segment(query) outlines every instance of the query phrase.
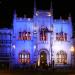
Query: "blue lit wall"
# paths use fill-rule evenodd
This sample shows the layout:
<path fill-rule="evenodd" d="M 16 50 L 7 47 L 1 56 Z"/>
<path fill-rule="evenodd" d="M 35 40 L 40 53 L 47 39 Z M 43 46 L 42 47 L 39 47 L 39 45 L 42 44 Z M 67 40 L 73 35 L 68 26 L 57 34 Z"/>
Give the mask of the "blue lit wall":
<path fill-rule="evenodd" d="M 13 33 L 15 37 L 13 43 L 15 46 L 15 50 L 14 48 L 15 54 L 15 60 L 17 64 L 18 62 L 17 63 L 18 59 L 18 56 L 19 52 L 23 51 L 24 50 L 29 52 L 30 54 L 30 62 L 32 63 L 31 59 L 32 60 L 33 59 L 32 55 L 33 57 L 33 39 L 29 40 L 18 40 L 20 30 L 21 32 L 26 30 L 27 31 L 32 32 L 32 29 L 33 21 L 28 19 L 24 19 L 20 18 L 21 19 L 18 18 L 14 20 L 13 25 L 13 32 L 15 33 Z M 30 34 L 33 35 L 33 33 Z M 31 37 L 32 39 L 32 36 Z"/>
<path fill-rule="evenodd" d="M 49 29 L 50 29 L 51 25 L 53 25 L 53 33 L 52 35 L 53 39 L 52 37 L 53 44 L 52 48 L 53 52 L 53 57 L 52 57 L 55 61 L 56 65 L 57 64 L 57 60 L 56 56 L 57 52 L 60 52 L 58 51 L 62 50 L 67 53 L 67 64 L 68 64 L 72 63 L 70 62 L 71 58 L 71 54 L 70 50 L 72 45 L 71 41 L 72 43 L 71 39 L 72 35 L 72 27 L 71 20 L 67 19 L 68 20 L 58 19 L 53 19 L 53 16 L 49 15 L 48 16 L 49 12 L 47 11 L 37 11 L 36 13 L 38 14 L 32 18 L 20 18 L 14 17 L 13 24 L 13 32 L 15 33 L 13 33 L 15 37 L 15 42 L 14 40 L 15 48 L 15 53 L 16 63 L 18 58 L 18 53 L 23 50 L 27 50 L 29 51 L 31 55 L 30 54 L 31 58 L 31 62 L 35 61 L 34 60 L 34 53 L 35 51 L 34 46 L 36 46 L 36 41 L 38 42 L 37 49 L 37 53 L 41 52 L 41 49 L 46 49 L 47 51 L 47 53 L 49 53 L 47 57 L 47 64 L 48 62 L 48 65 L 51 60 L 51 56 L 50 43 L 50 38 L 51 34 L 48 33 L 47 36 L 48 34 L 48 38 L 46 42 L 44 43 L 39 40 L 39 30 L 43 25 Z M 31 36 L 32 40 L 28 41 L 18 40 L 18 35 L 19 31 L 25 31 L 23 30 L 29 31 L 31 32 Z M 67 33 L 68 39 L 69 40 L 65 42 L 63 41 L 64 42 L 58 41 L 56 39 L 56 34 L 57 32 L 61 32 L 61 28 L 63 32 Z M 37 33 L 37 40 L 35 39 L 33 33 L 35 24 L 37 27 L 37 31 L 36 29 Z M 40 56 L 39 53 L 37 56 L 38 63 L 40 60 L 39 61 Z"/>
<path fill-rule="evenodd" d="M 12 51 L 11 47 L 12 37 L 12 29 L 5 28 L 1 28 L 3 29 L 0 29 L 0 63 L 3 62 L 1 63 L 6 62 L 7 62 L 11 63 L 12 62 L 8 60 L 12 60 Z"/>
<path fill-rule="evenodd" d="M 13 23 L 13 27 L 10 31 L 10 29 L 0 29 L 0 33 L 1 32 L 11 33 L 12 34 L 11 39 L 12 41 L 10 45 L 11 47 L 11 51 L 10 49 L 6 51 L 10 53 L 10 50 L 13 55 L 14 53 L 14 56 L 11 56 L 14 58 L 13 62 L 14 64 L 18 64 L 19 63 L 18 60 L 18 56 L 19 52 L 23 51 L 24 50 L 29 52 L 30 54 L 30 63 L 33 63 L 35 59 L 34 58 L 35 50 L 37 50 L 37 55 L 36 59 L 38 60 L 38 65 L 40 61 L 40 53 L 41 51 L 45 51 L 47 55 L 47 63 L 48 65 L 51 61 L 51 53 L 50 40 L 50 36 L 52 36 L 52 48 L 53 54 L 52 52 L 53 56 L 52 57 L 55 62 L 56 65 L 57 63 L 57 59 L 56 54 L 61 50 L 62 50 L 67 53 L 67 64 L 71 64 L 71 53 L 72 39 L 71 41 L 72 33 L 72 25 L 71 20 L 70 18 L 66 20 L 60 19 L 53 19 L 53 17 L 49 11 L 37 11 L 37 13 L 36 11 L 37 15 L 32 15 L 35 17 L 31 18 L 29 18 L 23 17 L 25 18 L 20 18 L 16 17 L 16 14 L 14 14 Z M 47 41 L 44 42 L 39 40 L 40 39 L 39 36 L 40 38 L 39 31 L 42 26 L 49 28 L 47 29 L 50 30 L 50 29 L 53 24 L 53 31 L 52 35 L 49 33 L 47 33 L 48 38 Z M 20 40 L 18 39 L 19 35 L 19 32 L 23 32 L 25 30 L 31 32 L 31 40 Z M 61 31 L 61 30 L 66 33 L 67 33 L 67 41 L 57 41 L 56 38 L 56 33 L 62 32 Z M 37 26 L 36 30 L 37 34 L 34 38 L 34 33 L 33 35 L 35 25 Z M 0 37 L 1 41 L 3 39 L 8 39 L 11 37 L 4 38 Z M 37 47 L 36 49 L 36 45 L 37 43 Z"/>
<path fill-rule="evenodd" d="M 55 62 L 57 60 L 56 57 L 56 53 L 60 51 L 61 50 L 62 50 L 67 53 L 67 63 L 70 64 L 71 62 L 71 51 L 72 41 L 71 36 L 72 38 L 72 25 L 70 20 L 64 20 L 60 19 L 58 20 L 54 20 L 53 26 L 54 24 L 54 32 L 60 32 L 62 27 L 64 33 L 65 31 L 67 34 L 67 41 L 63 42 L 65 41 L 59 41 L 59 42 L 55 40 L 55 38 L 54 39 L 53 43 L 53 47 Z M 54 37 L 56 36 L 54 33 Z"/>

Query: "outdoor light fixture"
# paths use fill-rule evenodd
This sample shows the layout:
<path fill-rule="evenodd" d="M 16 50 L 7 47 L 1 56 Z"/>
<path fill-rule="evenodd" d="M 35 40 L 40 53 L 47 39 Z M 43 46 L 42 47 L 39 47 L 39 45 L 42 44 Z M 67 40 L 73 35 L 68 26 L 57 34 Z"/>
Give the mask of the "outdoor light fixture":
<path fill-rule="evenodd" d="M 36 11 L 36 16 L 38 16 L 38 13 Z"/>
<path fill-rule="evenodd" d="M 16 48 L 15 45 L 13 45 L 11 46 L 15 49 Z"/>
<path fill-rule="evenodd" d="M 74 51 L 74 47 L 72 45 L 71 50 L 72 54 Z"/>
<path fill-rule="evenodd" d="M 33 30 L 33 34 L 37 34 L 38 27 L 35 25 L 33 27 L 34 32 Z"/>
<path fill-rule="evenodd" d="M 71 67 L 73 63 L 74 51 L 74 47 L 72 46 L 70 50 L 71 50 Z"/>
<path fill-rule="evenodd" d="M 51 16 L 51 14 L 52 13 L 48 12 L 48 16 Z"/>
<path fill-rule="evenodd" d="M 53 25 L 51 25 L 50 28 L 50 33 L 53 32 Z"/>
<path fill-rule="evenodd" d="M 34 51 L 36 49 L 36 45 L 34 45 Z"/>
<path fill-rule="evenodd" d="M 34 31 L 37 31 L 38 27 L 37 29 L 37 25 L 34 25 Z"/>
<path fill-rule="evenodd" d="M 51 57 L 51 66 L 52 64 L 52 38 L 53 28 L 53 24 L 52 26 L 51 24 L 50 29 L 48 32 L 50 33 L 50 45 Z"/>

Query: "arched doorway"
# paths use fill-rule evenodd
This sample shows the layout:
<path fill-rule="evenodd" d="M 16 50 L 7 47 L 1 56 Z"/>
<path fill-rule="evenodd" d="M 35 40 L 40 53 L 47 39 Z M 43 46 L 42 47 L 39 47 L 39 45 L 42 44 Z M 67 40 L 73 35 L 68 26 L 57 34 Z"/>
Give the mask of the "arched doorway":
<path fill-rule="evenodd" d="M 44 64 L 44 67 L 47 63 L 47 55 L 45 51 L 42 51 L 40 54 L 40 65 L 43 66 Z"/>

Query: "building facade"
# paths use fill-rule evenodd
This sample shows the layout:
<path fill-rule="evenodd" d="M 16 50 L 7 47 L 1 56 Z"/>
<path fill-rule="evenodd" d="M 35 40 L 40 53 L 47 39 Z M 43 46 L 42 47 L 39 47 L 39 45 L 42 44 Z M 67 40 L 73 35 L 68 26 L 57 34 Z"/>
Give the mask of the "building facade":
<path fill-rule="evenodd" d="M 71 40 L 72 34 L 72 25 L 71 16 L 67 17 L 69 18 L 65 20 L 60 18 L 61 19 L 54 19 L 53 16 L 53 10 L 51 6 L 50 10 L 40 10 L 36 11 L 35 1 L 34 4 L 34 11 L 33 18 L 25 18 L 27 17 L 21 18 L 22 17 L 18 18 L 16 15 L 16 12 L 14 12 L 13 23 L 13 28 L 11 29 L 0 29 L 0 34 L 1 32 L 0 39 L 1 37 L 0 42 L 1 40 L 2 41 L 3 37 L 2 38 L 3 34 L 5 34 L 4 36 L 4 40 L 8 42 L 7 38 L 8 39 L 10 40 L 9 46 L 9 50 L 8 51 L 8 47 L 5 47 L 5 49 L 3 49 L 4 47 L 2 43 L 2 42 L 1 42 L 2 46 L 0 48 L 2 51 L 0 51 L 0 53 L 3 51 L 3 54 L 5 52 L 9 54 L 10 56 L 8 57 L 11 57 L 9 62 L 12 64 L 19 64 L 17 65 L 26 64 L 32 64 L 37 63 L 38 67 L 39 66 L 42 64 L 48 64 L 46 65 L 52 64 L 53 60 L 56 65 L 63 65 L 63 66 L 67 64 L 71 64 L 71 54 L 72 38 Z M 4 42 L 5 45 L 6 45 L 8 44 Z M 5 37 L 9 36 L 8 37 L 8 38 Z M 6 35 L 7 34 L 9 35 Z"/>

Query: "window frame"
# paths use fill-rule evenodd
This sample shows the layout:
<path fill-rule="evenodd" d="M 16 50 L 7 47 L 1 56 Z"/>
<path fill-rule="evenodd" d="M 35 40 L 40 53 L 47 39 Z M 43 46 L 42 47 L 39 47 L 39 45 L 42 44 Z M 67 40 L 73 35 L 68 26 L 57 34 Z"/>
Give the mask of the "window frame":
<path fill-rule="evenodd" d="M 30 63 L 30 53 L 24 52 L 20 52 L 19 55 L 18 59 L 19 57 L 19 63 L 24 64 L 22 63 L 29 64 Z M 27 58 L 25 57 L 26 55 L 27 57 Z M 22 58 L 22 56 L 23 56 L 23 57 Z M 29 57 L 28 57 L 28 56 L 29 56 Z"/>
<path fill-rule="evenodd" d="M 67 53 L 63 51 L 61 51 L 57 53 L 57 63 L 60 64 L 67 64 Z M 60 54 L 60 58 L 59 56 Z"/>

